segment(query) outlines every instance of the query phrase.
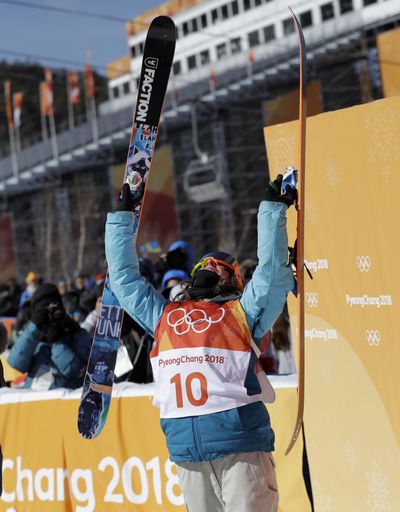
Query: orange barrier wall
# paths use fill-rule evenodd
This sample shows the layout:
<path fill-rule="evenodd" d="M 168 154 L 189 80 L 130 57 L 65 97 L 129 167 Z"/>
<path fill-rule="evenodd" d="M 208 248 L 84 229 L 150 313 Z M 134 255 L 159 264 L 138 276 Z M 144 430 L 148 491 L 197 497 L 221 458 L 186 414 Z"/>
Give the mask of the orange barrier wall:
<path fill-rule="evenodd" d="M 400 411 L 399 406 L 400 380 L 398 368 L 400 359 L 399 326 L 400 282 L 397 264 L 400 242 L 398 234 L 400 175 L 400 96 L 312 117 L 307 120 L 305 259 L 315 279 L 305 277 L 306 353 L 305 431 L 310 462 L 316 511 L 363 512 L 367 510 L 400 510 L 400 450 Z M 265 128 L 265 136 L 271 176 L 297 162 L 297 122 Z M 296 305 L 291 294 L 292 332 L 296 341 Z M 292 244 L 295 237 L 295 209 L 288 212 Z"/>
<path fill-rule="evenodd" d="M 138 385 L 121 383 L 116 386 L 106 426 L 98 438 L 93 440 L 82 439 L 78 434 L 76 420 L 80 391 L 68 392 L 63 389 L 45 392 L 20 391 L 0 389 L 0 437 L 4 455 L 3 474 L 3 492 L 0 502 L 0 512 L 83 512 L 144 511 L 185 511 L 176 473 L 176 468 L 169 460 L 164 438 L 159 423 L 159 412 L 152 405 L 152 395 L 153 385 Z M 269 408 L 277 439 L 277 450 L 275 454 L 281 499 L 280 512 L 309 512 L 301 472 L 301 460 L 302 446 L 300 441 L 290 457 L 283 458 L 283 450 L 289 436 L 291 427 L 286 417 L 296 401 L 296 390 L 292 387 L 278 387 L 277 392 L 277 402 Z M 283 378 L 277 381 L 279 386 L 294 385 Z"/>

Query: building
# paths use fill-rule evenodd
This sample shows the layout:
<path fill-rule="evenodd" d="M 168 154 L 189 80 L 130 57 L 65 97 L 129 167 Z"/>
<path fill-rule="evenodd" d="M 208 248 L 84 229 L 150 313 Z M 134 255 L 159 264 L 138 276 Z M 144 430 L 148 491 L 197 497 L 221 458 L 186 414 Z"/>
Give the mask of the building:
<path fill-rule="evenodd" d="M 129 54 L 109 65 L 109 100 L 99 106 L 98 139 L 94 143 L 90 123 L 58 135 L 59 160 L 53 159 L 50 145 L 39 144 L 21 152 L 19 176 L 13 175 L 10 158 L 0 159 L 0 187 L 3 208 L 13 212 L 18 268 L 21 274 L 33 267 L 29 257 L 28 231 L 40 231 L 37 209 L 43 214 L 43 208 L 33 208 L 32 186 L 47 204 L 50 189 L 60 195 L 60 190 L 78 171 L 93 176 L 85 183 L 86 191 L 102 184 L 101 197 L 106 198 L 107 179 L 105 175 L 111 164 L 122 163 L 125 159 L 146 31 L 151 19 L 160 13 L 172 15 L 177 27 L 178 35 L 173 71 L 165 103 L 157 147 L 168 144 L 172 155 L 177 212 L 181 237 L 192 242 L 198 255 L 216 247 L 237 254 L 241 259 L 254 256 L 256 241 L 255 211 L 267 184 L 268 170 L 262 129 L 265 125 L 297 118 L 295 97 L 298 86 L 298 44 L 291 16 L 286 3 L 279 0 L 173 0 L 127 23 Z M 309 80 L 313 85 L 310 114 L 345 107 L 379 98 L 382 94 L 376 38 L 380 33 L 400 26 L 400 4 L 398 0 L 293 0 L 292 7 L 302 24 L 307 45 Z M 96 222 L 101 222 L 112 203 L 104 199 L 96 205 Z M 65 231 L 69 239 L 80 233 L 79 219 Z M 61 199 L 73 209 L 74 201 L 69 193 Z M 100 260 L 103 256 L 99 244 L 95 248 Z M 37 258 L 44 252 L 38 247 L 35 253 Z M 31 224 L 27 228 L 26 211 Z M 96 179 L 96 173 L 101 173 L 101 179 Z"/>

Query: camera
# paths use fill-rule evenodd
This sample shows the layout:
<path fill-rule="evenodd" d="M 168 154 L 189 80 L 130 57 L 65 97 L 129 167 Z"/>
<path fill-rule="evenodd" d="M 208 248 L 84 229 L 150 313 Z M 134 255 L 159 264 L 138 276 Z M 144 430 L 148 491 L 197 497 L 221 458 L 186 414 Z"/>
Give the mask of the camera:
<path fill-rule="evenodd" d="M 66 314 L 64 307 L 60 303 L 56 302 L 51 302 L 53 303 L 50 303 L 47 309 L 48 309 L 48 315 L 50 322 L 58 322 L 64 319 L 64 318 Z"/>

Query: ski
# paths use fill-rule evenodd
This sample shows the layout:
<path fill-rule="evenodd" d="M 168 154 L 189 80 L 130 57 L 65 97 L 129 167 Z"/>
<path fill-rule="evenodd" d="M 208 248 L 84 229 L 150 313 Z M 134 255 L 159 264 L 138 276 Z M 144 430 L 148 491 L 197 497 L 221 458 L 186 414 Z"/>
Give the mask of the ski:
<path fill-rule="evenodd" d="M 159 16 L 154 19 L 149 27 L 144 47 L 142 66 L 137 99 L 130 139 L 123 183 L 129 183 L 132 196 L 135 200 L 134 221 L 134 231 L 138 232 L 144 196 L 157 137 L 158 127 L 174 54 L 176 38 L 176 29 L 173 20 L 166 16 Z M 115 367 L 124 312 L 110 288 L 109 277 L 107 273 L 104 287 L 100 311 L 96 326 L 84 381 L 78 413 L 78 430 L 82 437 L 89 439 L 97 437 L 104 427 L 110 407 Z"/>
<path fill-rule="evenodd" d="M 300 72 L 299 97 L 299 124 L 298 147 L 299 152 L 298 159 L 298 189 L 297 212 L 297 296 L 298 318 L 298 398 L 297 415 L 295 425 L 290 442 L 286 450 L 285 455 L 289 453 L 293 447 L 298 437 L 302 427 L 304 408 L 305 382 L 305 347 L 304 332 L 305 328 L 304 307 L 304 235 L 305 191 L 305 161 L 306 139 L 307 95 L 307 64 L 306 47 L 303 32 L 300 24 L 294 12 L 289 8 L 297 31 L 299 42 Z"/>

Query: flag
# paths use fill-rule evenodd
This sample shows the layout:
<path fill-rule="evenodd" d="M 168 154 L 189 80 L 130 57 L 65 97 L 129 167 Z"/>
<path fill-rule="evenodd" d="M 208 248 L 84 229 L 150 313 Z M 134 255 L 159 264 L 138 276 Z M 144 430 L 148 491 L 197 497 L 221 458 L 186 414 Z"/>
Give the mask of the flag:
<path fill-rule="evenodd" d="M 43 80 L 40 84 L 40 99 L 41 113 L 43 117 L 48 117 L 54 115 L 53 102 L 53 97 L 52 92 L 49 88 L 49 83 Z"/>
<path fill-rule="evenodd" d="M 95 96 L 95 84 L 94 77 L 91 65 L 87 63 L 84 67 L 84 75 L 85 89 L 87 97 L 92 98 Z"/>
<path fill-rule="evenodd" d="M 40 96 L 41 112 L 43 116 L 54 116 L 53 92 L 53 88 L 52 73 L 50 69 L 46 68 L 45 71 L 45 81 L 40 83 Z"/>
<path fill-rule="evenodd" d="M 69 97 L 69 103 L 73 105 L 79 104 L 80 102 L 80 94 L 79 77 L 78 73 L 74 72 L 69 72 L 68 75 Z"/>
<path fill-rule="evenodd" d="M 19 128 L 21 124 L 21 117 L 22 105 L 24 96 L 24 92 L 17 92 L 12 95 L 13 108 L 13 118 L 16 129 L 20 129 Z"/>
<path fill-rule="evenodd" d="M 254 65 L 255 62 L 254 51 L 252 48 L 250 48 L 248 53 L 248 57 L 250 65 Z"/>
<path fill-rule="evenodd" d="M 12 114 L 11 93 L 11 81 L 7 80 L 4 84 L 5 97 L 6 107 L 6 113 L 8 124 L 9 130 L 13 130 L 14 128 L 13 118 Z"/>

